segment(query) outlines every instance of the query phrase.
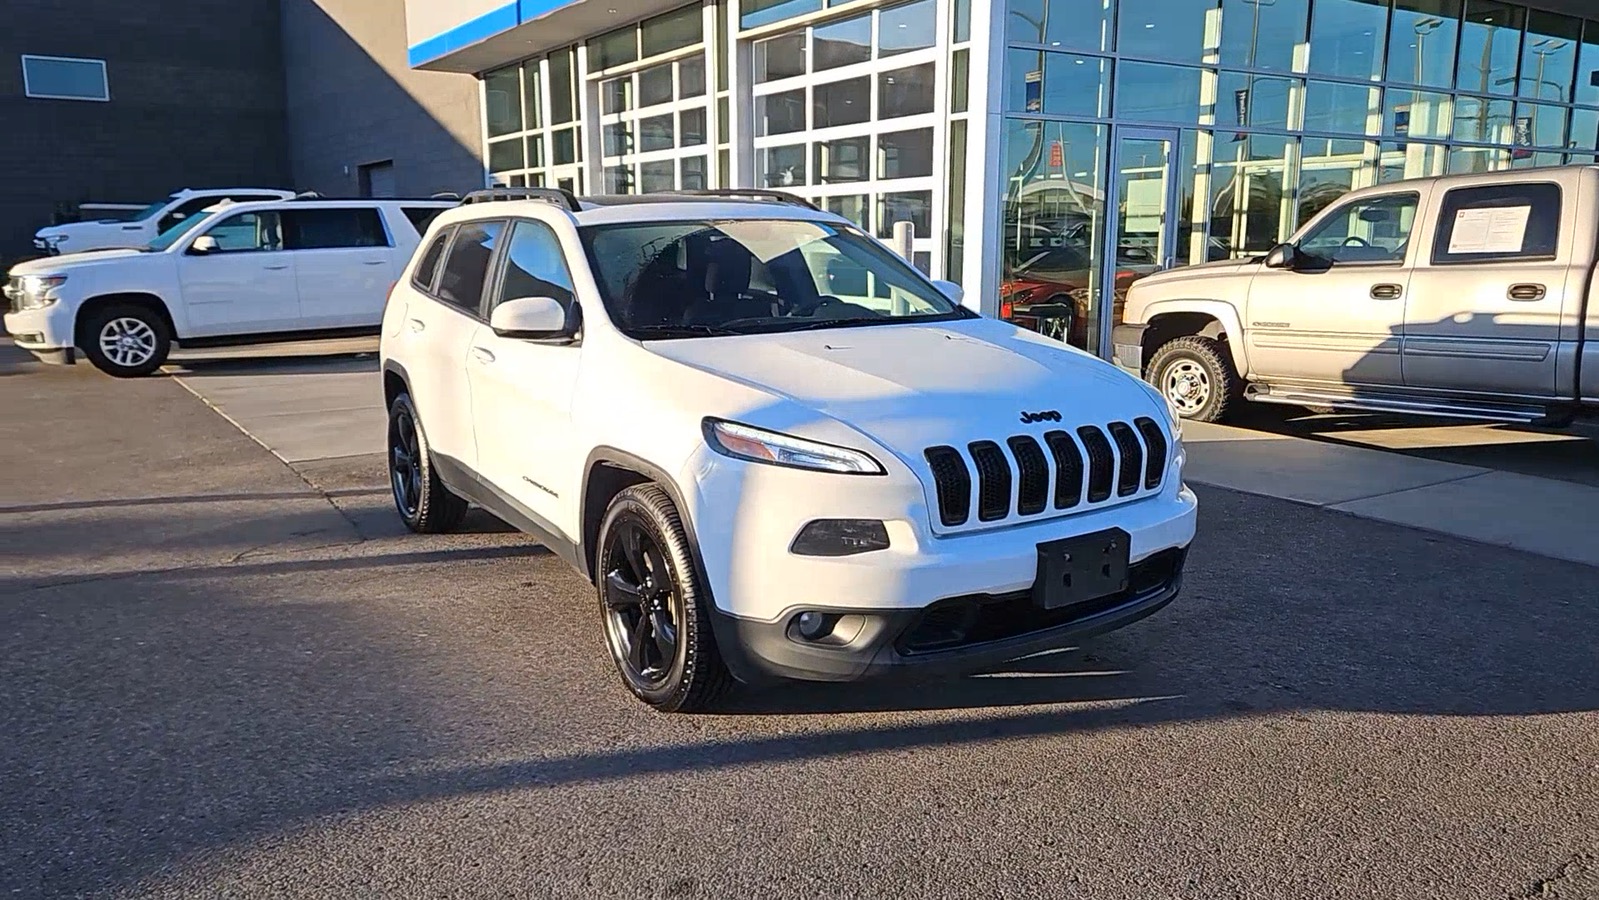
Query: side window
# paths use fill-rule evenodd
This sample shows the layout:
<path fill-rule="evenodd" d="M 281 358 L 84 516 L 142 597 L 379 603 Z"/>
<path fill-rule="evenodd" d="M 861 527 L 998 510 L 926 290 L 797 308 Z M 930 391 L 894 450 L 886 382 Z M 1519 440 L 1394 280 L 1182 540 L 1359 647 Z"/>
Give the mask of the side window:
<path fill-rule="evenodd" d="M 290 210 L 283 213 L 285 245 L 290 250 L 305 250 L 380 247 L 390 246 L 379 212 L 371 207 L 352 208 L 315 208 Z"/>
<path fill-rule="evenodd" d="M 273 251 L 282 249 L 281 229 L 278 214 L 274 212 L 245 212 L 224 218 L 204 233 L 217 241 L 217 252 Z"/>
<path fill-rule="evenodd" d="M 425 233 L 432 222 L 438 215 L 444 211 L 444 207 L 402 207 L 402 211 L 419 235 Z"/>
<path fill-rule="evenodd" d="M 505 225 L 502 221 L 464 223 L 458 228 L 456 239 L 452 244 L 439 280 L 437 295 L 446 302 L 476 314 L 479 308 L 490 265 L 498 239 Z"/>
<path fill-rule="evenodd" d="M 209 196 L 189 199 L 173 207 L 157 221 L 157 229 L 158 233 L 165 230 L 182 221 L 189 216 L 202 211 L 207 208 L 223 202 L 224 198 L 216 196 Z"/>
<path fill-rule="evenodd" d="M 1433 264 L 1453 264 L 1548 258 L 1556 257 L 1562 216 L 1562 194 L 1558 185 L 1547 183 L 1530 183 L 1454 189 L 1447 192 L 1443 200 L 1432 258 Z"/>
<path fill-rule="evenodd" d="M 436 237 L 423 254 L 413 274 L 413 284 L 422 291 L 432 293 L 440 261 L 452 230 L 447 229 Z"/>
<path fill-rule="evenodd" d="M 515 224 L 506 251 L 506 263 L 501 281 L 491 300 L 491 308 L 508 300 L 532 297 L 551 297 L 569 309 L 574 301 L 573 282 L 558 237 L 548 225 L 540 222 L 522 220 Z"/>
<path fill-rule="evenodd" d="M 1344 204 L 1336 209 L 1299 242 L 1299 250 L 1326 265 L 1399 264 L 1403 262 L 1416 221 L 1420 195 L 1407 193 L 1368 198 Z"/>

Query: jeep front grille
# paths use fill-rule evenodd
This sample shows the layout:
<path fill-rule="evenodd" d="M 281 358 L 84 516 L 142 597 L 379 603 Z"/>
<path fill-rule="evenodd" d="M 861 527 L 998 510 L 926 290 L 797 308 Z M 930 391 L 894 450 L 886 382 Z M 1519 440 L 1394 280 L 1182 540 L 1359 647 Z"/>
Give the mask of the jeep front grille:
<path fill-rule="evenodd" d="M 962 450 L 952 446 L 935 446 L 924 451 L 932 476 L 940 524 L 954 528 L 971 522 L 992 523 L 1016 517 L 1024 518 L 1094 506 L 1160 488 L 1168 461 L 1169 443 L 1157 421 L 1142 416 L 1131 423 L 1116 421 L 1105 426 L 1085 425 L 1074 431 L 1050 430 L 1039 439 L 1027 434 L 1009 436 L 1002 443 L 990 440 L 973 441 Z"/>

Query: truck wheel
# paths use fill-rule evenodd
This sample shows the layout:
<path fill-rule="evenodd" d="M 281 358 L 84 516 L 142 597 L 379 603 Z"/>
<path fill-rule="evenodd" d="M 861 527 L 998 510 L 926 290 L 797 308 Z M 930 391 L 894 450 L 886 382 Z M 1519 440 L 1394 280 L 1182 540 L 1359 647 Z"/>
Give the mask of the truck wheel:
<path fill-rule="evenodd" d="M 415 409 L 408 395 L 402 393 L 391 403 L 388 430 L 388 466 L 392 493 L 398 512 L 408 528 L 416 533 L 441 533 L 451 531 L 459 525 L 468 510 L 467 502 L 449 490 L 438 477 L 430 456 L 428 443 L 418 421 Z"/>
<path fill-rule="evenodd" d="M 610 504 L 599 531 L 595 578 L 607 644 L 625 686 L 642 701 L 662 712 L 693 712 L 713 709 L 733 683 L 717 647 L 707 607 L 711 601 L 698 576 L 689 541 L 679 515 L 668 495 L 656 484 L 640 484 L 622 491 Z"/>
<path fill-rule="evenodd" d="M 79 342 L 89 360 L 95 367 L 112 376 L 124 378 L 142 377 L 153 372 L 163 364 L 171 348 L 171 336 L 162 317 L 148 308 L 137 304 L 120 303 L 103 306 L 92 312 L 80 326 Z"/>
<path fill-rule="evenodd" d="M 1183 419 L 1211 423 L 1222 421 L 1241 393 L 1242 382 L 1219 342 L 1198 335 L 1175 339 L 1161 346 L 1151 358 L 1146 377 L 1172 402 Z"/>

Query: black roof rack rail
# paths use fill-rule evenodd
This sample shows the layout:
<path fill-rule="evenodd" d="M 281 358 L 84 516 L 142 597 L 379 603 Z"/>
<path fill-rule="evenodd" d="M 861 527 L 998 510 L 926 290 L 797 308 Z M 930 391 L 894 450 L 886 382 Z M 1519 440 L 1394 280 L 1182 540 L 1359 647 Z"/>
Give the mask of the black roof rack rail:
<path fill-rule="evenodd" d="M 684 190 L 669 192 L 677 195 L 698 197 L 749 198 L 760 199 L 800 206 L 820 212 L 820 208 L 808 200 L 784 191 L 764 189 L 724 188 L 718 189 Z"/>
<path fill-rule="evenodd" d="M 469 191 L 461 200 L 462 205 L 497 201 L 534 199 L 557 203 L 572 212 L 582 212 L 582 205 L 573 193 L 563 189 L 543 187 L 503 187 Z"/>

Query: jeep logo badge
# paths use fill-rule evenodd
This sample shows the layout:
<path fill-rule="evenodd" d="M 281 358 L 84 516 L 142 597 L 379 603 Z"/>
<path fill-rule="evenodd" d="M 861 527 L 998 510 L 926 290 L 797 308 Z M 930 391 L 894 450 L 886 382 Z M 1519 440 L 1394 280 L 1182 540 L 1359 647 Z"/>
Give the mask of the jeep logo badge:
<path fill-rule="evenodd" d="M 1058 411 L 1052 410 L 1037 412 L 1030 412 L 1022 411 L 1020 419 L 1023 424 L 1031 424 L 1044 421 L 1060 422 L 1062 417 Z"/>

